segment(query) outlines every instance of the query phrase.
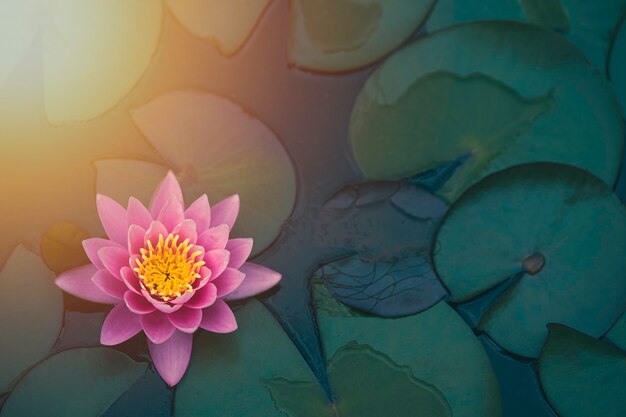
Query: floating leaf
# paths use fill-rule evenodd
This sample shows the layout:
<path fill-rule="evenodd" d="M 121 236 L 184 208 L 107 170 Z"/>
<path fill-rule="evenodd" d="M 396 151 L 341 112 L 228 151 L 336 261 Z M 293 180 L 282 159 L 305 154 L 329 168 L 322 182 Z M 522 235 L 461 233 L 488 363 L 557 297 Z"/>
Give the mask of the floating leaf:
<path fill-rule="evenodd" d="M 59 339 L 54 347 L 53 351 L 58 352 L 71 348 L 100 346 L 100 334 L 103 323 L 108 313 L 104 312 L 87 313 L 67 310 L 65 313 L 62 332 Z"/>
<path fill-rule="evenodd" d="M 171 11 L 184 27 L 198 37 L 206 40 L 213 44 L 224 54 L 228 56 L 237 52 L 248 38 L 265 10 L 269 4 L 271 0 L 230 0 L 226 2 L 219 0 L 165 0 Z"/>
<path fill-rule="evenodd" d="M 514 275 L 525 272 L 489 309 L 479 324 L 500 346 L 519 355 L 537 357 L 546 336 L 545 324 L 553 322 L 562 323 L 597 337 L 605 333 L 623 310 L 623 301 L 626 297 L 626 281 L 622 278 L 626 265 L 626 222 L 625 209 L 609 187 L 599 179 L 580 169 L 558 164 L 538 163 L 514 167 L 489 176 L 466 192 L 451 209 L 438 232 L 437 241 L 439 249 L 434 256 L 436 270 L 455 301 L 463 301 L 481 293 Z"/>
<path fill-rule="evenodd" d="M 609 74 L 611 81 L 614 86 L 623 111 L 626 115 L 626 14 L 614 37 L 612 45 L 609 66 Z"/>
<path fill-rule="evenodd" d="M 399 366 L 384 355 L 364 345 L 351 344 L 337 351 L 330 360 L 328 371 L 331 385 L 334 389 L 334 403 L 330 403 L 320 394 L 320 390 L 309 384 L 278 379 L 271 380 L 269 386 L 270 391 L 278 407 L 291 417 L 359 417 L 391 415 L 399 417 L 443 417 L 452 415 L 448 403 L 437 389 L 415 378 L 409 368 Z"/>
<path fill-rule="evenodd" d="M 139 416 L 162 417 L 171 417 L 173 393 L 157 372 L 152 369 L 148 369 L 134 384 L 115 401 L 101 417 L 135 417 Z"/>
<path fill-rule="evenodd" d="M 334 296 L 347 305 L 379 316 L 396 316 L 416 313 L 430 307 L 442 298 L 446 293 L 432 269 L 430 254 L 435 230 L 448 207 L 438 198 L 417 186 L 402 183 L 378 181 L 344 187 L 325 204 L 318 219 L 316 239 L 321 246 L 333 247 L 340 251 L 355 253 L 325 264 L 318 273 Z"/>
<path fill-rule="evenodd" d="M 606 336 L 608 340 L 626 352 L 626 312 L 620 318 L 613 326 Z"/>
<path fill-rule="evenodd" d="M 177 91 L 158 98 L 133 112 L 133 120 L 149 141 L 167 162 L 165 166 L 137 160 L 106 160 L 97 162 L 97 191 L 112 196 L 125 204 L 129 196 L 136 196 L 146 203 L 154 188 L 169 169 L 173 170 L 181 182 L 188 204 L 206 192 L 212 205 L 231 194 L 239 194 L 241 199 L 241 210 L 233 235 L 238 236 L 252 236 L 254 240 L 254 253 L 258 253 L 269 245 L 278 235 L 284 222 L 291 213 L 295 202 L 296 183 L 294 170 L 289 157 L 274 133 L 266 126 L 232 102 L 211 94 L 194 91 Z"/>
<path fill-rule="evenodd" d="M 423 23 L 434 4 L 434 0 L 414 0 L 410 1 L 394 0 L 375 0 L 367 2 L 351 0 L 293 0 L 290 7 L 290 30 L 289 59 L 292 64 L 308 69 L 329 72 L 349 71 L 372 63 L 396 48 L 406 39 Z"/>
<path fill-rule="evenodd" d="M 586 417 L 594 415 L 600 415 L 608 417 L 623 417 L 626 413 L 626 354 L 613 347 L 565 326 L 553 324 L 548 326 L 549 334 L 539 360 L 539 376 L 547 398 L 561 417 Z"/>
<path fill-rule="evenodd" d="M 39 257 L 20 245 L 13 252 L 0 272 L 0 291 L 4 296 L 0 308 L 0 370 L 0 393 L 7 391 L 22 372 L 46 356 L 54 345 L 62 325 L 63 311 L 63 300 L 61 291 L 54 283 L 54 276 Z"/>
<path fill-rule="evenodd" d="M 88 264 L 89 260 L 86 255 L 81 241 L 90 237 L 87 232 L 75 224 L 70 222 L 60 222 L 52 225 L 45 233 L 41 239 L 40 249 L 42 258 L 46 265 L 57 274 L 59 274 L 77 266 Z"/>
<path fill-rule="evenodd" d="M 10 395 L 0 413 L 0 417 L 44 416 L 49 417 L 74 417 L 99 416 L 142 375 L 146 368 L 146 364 L 137 363 L 122 353 L 109 348 L 82 348 L 67 350 L 50 357 L 33 368 L 19 383 Z"/>
<path fill-rule="evenodd" d="M 419 314 L 398 318 L 383 318 L 361 315 L 340 304 L 332 298 L 324 286 L 319 284 L 314 286 L 314 297 L 323 349 L 326 357 L 331 357 L 346 345 L 352 342 L 368 346 L 375 351 L 382 352 L 399 366 L 408 367 L 414 377 L 434 387 L 443 394 L 455 417 L 483 417 L 500 416 L 501 411 L 498 385 L 485 352 L 471 330 L 446 302 L 441 302 Z"/>
<path fill-rule="evenodd" d="M 551 161 L 566 163 L 588 169 L 612 185 L 618 173 L 623 136 L 623 124 L 611 90 L 605 80 L 597 74 L 577 49 L 557 34 L 534 26 L 508 22 L 484 22 L 463 25 L 433 34 L 396 53 L 371 76 L 356 101 L 350 123 L 350 136 L 356 161 L 368 178 L 385 179 L 409 177 L 461 160 L 439 194 L 453 201 L 469 186 L 490 173 L 524 162 Z"/>
<path fill-rule="evenodd" d="M 427 25 L 429 30 L 433 31 L 460 23 L 478 20 L 511 20 L 526 21 L 548 27 L 562 32 L 578 47 L 582 50 L 595 67 L 604 72 L 611 41 L 611 36 L 615 31 L 621 17 L 626 10 L 626 0 L 608 0 L 598 1 L 576 0 L 438 0 Z"/>

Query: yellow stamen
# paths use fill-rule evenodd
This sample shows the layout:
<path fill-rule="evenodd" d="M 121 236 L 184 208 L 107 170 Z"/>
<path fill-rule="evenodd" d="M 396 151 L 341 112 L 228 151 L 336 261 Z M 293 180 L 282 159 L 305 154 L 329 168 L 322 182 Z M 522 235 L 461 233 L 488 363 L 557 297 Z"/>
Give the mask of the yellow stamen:
<path fill-rule="evenodd" d="M 146 247 L 140 250 L 141 258 L 136 259 L 137 267 L 134 268 L 140 279 L 142 286 L 153 296 L 164 301 L 168 301 L 193 290 L 192 284 L 200 277 L 200 269 L 206 262 L 197 259 L 203 251 L 196 251 L 188 255 L 194 245 L 190 244 L 188 238 L 179 244 L 180 235 L 169 234 L 166 238 L 160 234 L 155 248 L 149 240 Z"/>

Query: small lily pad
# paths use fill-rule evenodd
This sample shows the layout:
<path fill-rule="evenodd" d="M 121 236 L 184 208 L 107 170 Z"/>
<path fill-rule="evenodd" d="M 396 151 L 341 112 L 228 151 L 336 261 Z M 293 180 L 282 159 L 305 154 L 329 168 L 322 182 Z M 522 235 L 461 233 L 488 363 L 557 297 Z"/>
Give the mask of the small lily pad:
<path fill-rule="evenodd" d="M 597 337 L 605 333 L 623 311 L 623 301 L 626 297 L 626 281 L 622 278 L 626 265 L 626 209 L 605 183 L 587 172 L 570 166 L 546 163 L 538 163 L 514 167 L 489 176 L 466 192 L 451 209 L 437 235 L 438 250 L 434 255 L 436 271 L 450 292 L 454 301 L 464 301 L 484 292 L 510 277 L 523 272 L 523 276 L 513 284 L 491 305 L 479 324 L 499 345 L 516 354 L 528 357 L 537 357 L 546 336 L 546 323 L 562 323 Z"/>
<path fill-rule="evenodd" d="M 434 0 L 414 0 L 410 1 L 386 0 L 374 0 L 366 2 L 351 0 L 293 0 L 290 6 L 290 29 L 289 58 L 290 62 L 300 67 L 312 70 L 327 72 L 337 72 L 353 70 L 367 65 L 379 59 L 396 48 L 414 32 L 423 23 L 434 4 Z"/>
<path fill-rule="evenodd" d="M 409 368 L 412 376 L 435 388 L 444 396 L 455 417 L 492 417 L 501 415 L 501 409 L 498 385 L 485 352 L 471 330 L 455 312 L 443 301 L 419 314 L 397 318 L 382 318 L 360 314 L 337 302 L 319 281 L 314 287 L 314 298 L 323 350 L 327 357 L 332 357 L 345 346 L 353 342 L 383 353 L 397 365 Z"/>
<path fill-rule="evenodd" d="M 52 225 L 42 236 L 40 245 L 41 257 L 48 267 L 57 274 L 61 273 L 78 266 L 88 264 L 89 260 L 82 245 L 82 241 L 90 237 L 89 233 L 77 225 L 71 222 L 60 222 Z"/>
<path fill-rule="evenodd" d="M 226 2 L 219 0 L 165 0 L 174 15 L 183 26 L 197 37 L 204 39 L 216 46 L 224 55 L 230 56 L 237 52 L 249 37 L 263 13 L 270 3 L 270 0 L 230 0 Z"/>
<path fill-rule="evenodd" d="M 63 299 L 61 290 L 54 284 L 54 275 L 39 257 L 20 245 L 13 252 L 0 272 L 0 293 L 5 295 L 0 306 L 0 367 L 0 393 L 8 391 L 16 379 L 27 369 L 46 356 L 54 345 L 61 328 L 63 316 Z"/>
<path fill-rule="evenodd" d="M 539 376 L 546 395 L 549 401 L 561 417 L 586 417 L 594 415 L 600 415 L 608 417 L 623 417 L 626 413 L 626 354 L 618 349 L 565 326 L 553 324 L 548 326 L 549 334 L 539 360 Z"/>
<path fill-rule="evenodd" d="M 547 29 L 513 22 L 481 22 L 461 25 L 427 36 L 393 55 L 370 77 L 356 101 L 350 123 L 350 138 L 355 159 L 366 176 L 373 179 L 394 179 L 410 177 L 462 160 L 438 194 L 453 202 L 468 187 L 492 172 L 525 162 L 552 161 L 576 165 L 592 172 L 612 185 L 618 173 L 623 139 L 623 123 L 610 86 L 588 63 L 583 55 L 561 36 Z M 568 137 L 567 146 L 563 145 L 562 137 Z"/>
<path fill-rule="evenodd" d="M 49 417 L 80 417 L 100 415 L 143 374 L 147 367 L 145 364 L 135 362 L 125 355 L 111 348 L 90 348 L 70 349 L 52 356 L 39 364 L 24 377 L 10 395 L 0 413 L 0 417 L 44 416 Z"/>
<path fill-rule="evenodd" d="M 608 70 L 611 81 L 614 86 L 624 114 L 626 115 L 626 14 L 625 14 L 617 31 L 614 37 L 612 45 L 609 66 Z M 626 0 L 625 3 L 625 12 L 626 13 Z"/>
<path fill-rule="evenodd" d="M 599 1 L 577 0 L 438 0 L 427 25 L 429 32 L 461 23 L 480 20 L 513 20 L 529 22 L 553 29 L 566 35 L 569 40 L 582 50 L 595 67 L 604 72 L 611 41 L 611 36 L 615 31 L 620 19 L 626 11 L 626 0 L 607 0 Z"/>

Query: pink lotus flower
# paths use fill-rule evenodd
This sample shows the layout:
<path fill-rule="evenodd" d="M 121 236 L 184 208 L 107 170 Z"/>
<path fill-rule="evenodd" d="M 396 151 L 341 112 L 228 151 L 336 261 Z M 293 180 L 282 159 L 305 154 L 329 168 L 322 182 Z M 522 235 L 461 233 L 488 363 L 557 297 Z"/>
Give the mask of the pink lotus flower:
<path fill-rule="evenodd" d="M 192 334 L 199 328 L 218 333 L 234 332 L 237 327 L 235 316 L 225 301 L 242 299 L 263 292 L 276 284 L 281 278 L 280 274 L 262 266 L 246 261 L 252 249 L 252 239 L 229 239 L 229 233 L 239 212 L 239 199 L 237 195 L 229 197 L 210 208 L 206 194 L 195 201 L 185 210 L 181 188 L 174 175 L 170 171 L 155 192 L 149 211 L 139 200 L 130 197 L 127 210 L 110 198 L 102 195 L 97 196 L 98 213 L 109 239 L 94 238 L 83 241 L 85 251 L 92 263 L 66 272 L 57 277 L 56 284 L 68 293 L 90 301 L 115 305 L 104 321 L 101 333 L 101 344 L 114 345 L 124 342 L 143 330 L 148 338 L 148 347 L 156 368 L 164 380 L 172 387 L 178 383 L 186 371 L 192 350 Z"/>

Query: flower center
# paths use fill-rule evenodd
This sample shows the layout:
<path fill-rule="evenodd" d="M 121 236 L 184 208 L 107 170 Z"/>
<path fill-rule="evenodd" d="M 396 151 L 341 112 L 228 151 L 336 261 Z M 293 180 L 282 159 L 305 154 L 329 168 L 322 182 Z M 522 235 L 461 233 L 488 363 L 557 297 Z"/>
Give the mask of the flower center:
<path fill-rule="evenodd" d="M 197 259 L 202 255 L 202 250 L 190 253 L 194 245 L 189 243 L 189 238 L 179 243 L 180 236 L 171 234 L 165 237 L 161 234 L 155 248 L 149 240 L 146 248 L 141 248 L 141 259 L 136 259 L 137 267 L 134 268 L 144 288 L 152 295 L 164 301 L 172 299 L 193 290 L 192 284 L 200 277 L 200 269 L 206 262 Z"/>

